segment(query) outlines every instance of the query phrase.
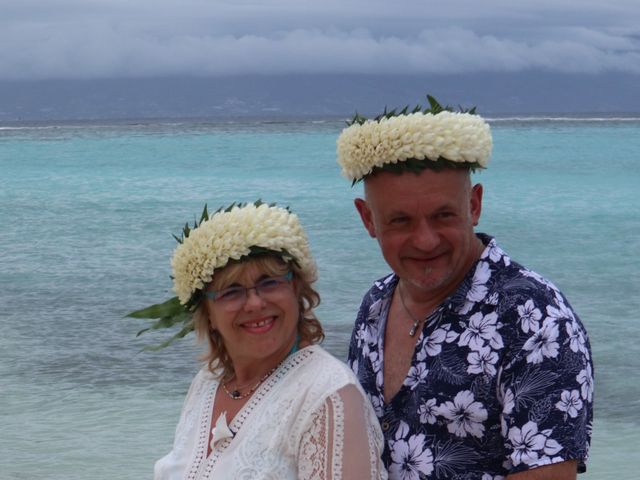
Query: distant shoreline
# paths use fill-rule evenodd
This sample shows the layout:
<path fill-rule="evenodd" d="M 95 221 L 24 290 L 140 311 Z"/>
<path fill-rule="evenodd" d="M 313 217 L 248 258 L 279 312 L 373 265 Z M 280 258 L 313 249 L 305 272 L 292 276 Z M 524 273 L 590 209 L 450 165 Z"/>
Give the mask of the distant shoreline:
<path fill-rule="evenodd" d="M 163 127 L 190 126 L 202 128 L 211 128 L 247 126 L 261 126 L 272 125 L 276 128 L 280 127 L 298 129 L 317 128 L 324 125 L 330 128 L 342 128 L 350 117 L 310 115 L 252 116 L 203 117 L 151 117 L 129 118 L 86 118 L 68 119 L 0 120 L 0 131 L 8 132 L 14 130 L 101 127 L 111 128 L 116 127 Z M 512 124 L 586 123 L 633 123 L 640 122 L 640 112 L 636 113 L 628 112 L 564 113 L 534 113 L 510 114 L 498 115 L 494 114 L 483 116 L 487 121 L 498 126 L 504 124 Z"/>
<path fill-rule="evenodd" d="M 348 119 L 356 112 L 366 116 L 377 115 L 385 106 L 391 109 L 426 104 L 426 94 L 434 95 L 443 105 L 474 107 L 484 116 L 490 118 L 532 116 L 549 117 L 586 115 L 594 118 L 640 116 L 640 74 L 619 73 L 575 74 L 532 70 L 524 72 L 492 72 L 460 74 L 310 74 L 238 75 L 202 77 L 186 76 L 133 78 L 54 79 L 32 80 L 0 80 L 0 123 L 39 121 L 49 122 L 86 120 L 99 121 L 165 119 L 245 119 L 249 118 L 292 119 Z"/>

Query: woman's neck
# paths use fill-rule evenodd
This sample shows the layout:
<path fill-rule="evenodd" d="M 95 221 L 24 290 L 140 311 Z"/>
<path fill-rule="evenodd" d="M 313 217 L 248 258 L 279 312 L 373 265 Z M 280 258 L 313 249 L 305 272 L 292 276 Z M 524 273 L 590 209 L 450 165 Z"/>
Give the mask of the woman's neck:
<path fill-rule="evenodd" d="M 273 372 L 289 355 L 292 351 L 303 346 L 299 344 L 297 335 L 286 347 L 265 358 L 250 358 L 244 359 L 240 358 L 236 359 L 232 359 L 234 367 L 234 376 L 231 382 L 237 385 L 241 385 L 250 384 Z"/>

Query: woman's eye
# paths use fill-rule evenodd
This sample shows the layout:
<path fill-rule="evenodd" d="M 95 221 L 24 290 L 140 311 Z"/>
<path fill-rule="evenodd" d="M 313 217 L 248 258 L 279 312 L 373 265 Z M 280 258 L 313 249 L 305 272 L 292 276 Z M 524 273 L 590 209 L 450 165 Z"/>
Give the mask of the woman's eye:
<path fill-rule="evenodd" d="M 267 278 L 259 282 L 258 287 L 261 289 L 265 289 L 267 290 L 271 289 L 276 288 L 283 282 L 281 280 L 274 278 Z"/>
<path fill-rule="evenodd" d="M 217 299 L 222 300 L 231 300 L 239 297 L 243 295 L 244 289 L 240 287 L 233 287 L 220 291 L 217 296 Z"/>

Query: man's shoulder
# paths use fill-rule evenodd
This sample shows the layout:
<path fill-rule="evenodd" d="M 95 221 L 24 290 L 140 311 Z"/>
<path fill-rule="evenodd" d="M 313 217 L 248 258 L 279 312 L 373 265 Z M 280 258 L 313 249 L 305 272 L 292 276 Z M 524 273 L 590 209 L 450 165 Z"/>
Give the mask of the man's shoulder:
<path fill-rule="evenodd" d="M 507 291 L 511 291 L 524 289 L 526 290 L 557 293 L 561 291 L 550 280 L 533 270 L 512 259 L 497 243 L 493 238 L 486 235 L 482 235 L 486 239 L 486 247 L 479 260 L 476 269 L 476 273 L 483 268 L 488 267 L 493 281 L 494 288 L 503 289 Z"/>
<path fill-rule="evenodd" d="M 487 246 L 478 261 L 468 286 L 467 299 L 484 304 L 495 305 L 495 309 L 505 316 L 510 310 L 515 312 L 534 307 L 547 310 L 547 306 L 564 310 L 571 310 L 568 300 L 554 283 L 542 275 L 513 260 L 497 243 L 492 237 L 483 234 L 483 242 Z M 471 307 L 467 303 L 467 311 Z"/>

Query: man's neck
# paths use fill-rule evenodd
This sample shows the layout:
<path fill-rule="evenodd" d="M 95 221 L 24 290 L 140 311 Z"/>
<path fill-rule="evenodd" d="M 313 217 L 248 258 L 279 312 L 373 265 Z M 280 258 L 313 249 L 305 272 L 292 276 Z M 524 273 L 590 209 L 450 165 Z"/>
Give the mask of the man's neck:
<path fill-rule="evenodd" d="M 405 303 L 413 307 L 411 310 L 414 314 L 427 315 L 437 308 L 441 304 L 453 293 L 457 290 L 463 281 L 480 257 L 485 248 L 485 246 L 480 239 L 476 236 L 467 256 L 467 260 L 465 264 L 465 268 L 461 269 L 457 276 L 451 279 L 443 288 L 432 291 L 427 291 L 419 285 L 399 279 L 398 285 L 402 290 L 404 297 Z"/>

